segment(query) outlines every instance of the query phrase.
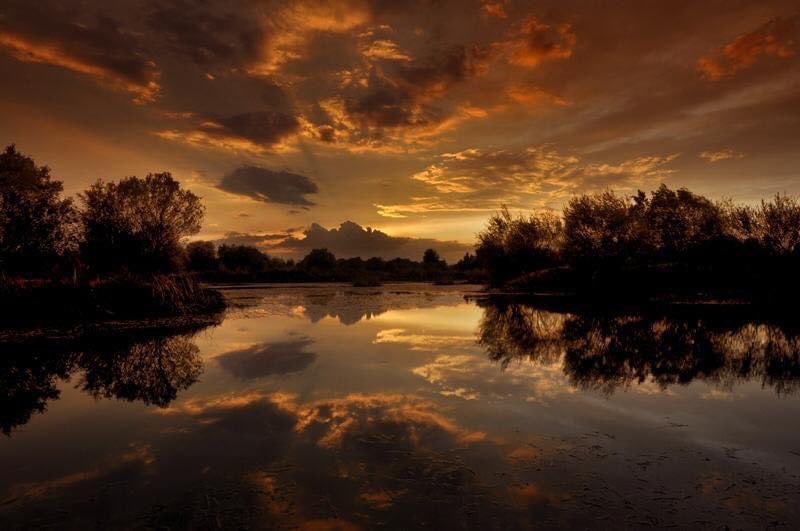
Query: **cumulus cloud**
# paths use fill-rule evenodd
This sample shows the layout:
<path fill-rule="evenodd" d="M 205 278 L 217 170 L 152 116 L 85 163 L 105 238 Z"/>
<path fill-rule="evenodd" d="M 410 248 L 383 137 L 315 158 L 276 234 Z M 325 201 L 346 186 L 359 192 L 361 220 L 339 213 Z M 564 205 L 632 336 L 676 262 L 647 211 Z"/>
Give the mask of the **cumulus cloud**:
<path fill-rule="evenodd" d="M 226 175 L 217 186 L 221 190 L 253 199 L 258 201 L 304 207 L 309 207 L 315 204 L 305 197 L 318 192 L 317 184 L 309 178 L 305 176 L 284 171 L 275 171 L 256 166 L 243 166 Z"/>
<path fill-rule="evenodd" d="M 160 71 L 145 50 L 141 36 L 124 29 L 119 21 L 107 15 L 88 17 L 78 15 L 82 11 L 48 1 L 32 2 L 9 0 L 0 10 L 0 46 L 20 61 L 50 64 L 88 76 L 97 82 L 132 94 L 135 101 L 139 103 L 151 102 L 158 94 Z"/>
<path fill-rule="evenodd" d="M 712 81 L 717 81 L 731 77 L 738 72 L 754 65 L 762 56 L 783 59 L 791 58 L 795 53 L 798 16 L 787 18 L 775 18 L 765 23 L 755 30 L 738 36 L 730 42 L 712 54 L 698 59 L 697 68 L 705 79 Z"/>
<path fill-rule="evenodd" d="M 340 258 L 357 257 L 367 258 L 375 256 L 390 259 L 398 257 L 419 260 L 426 249 L 433 248 L 449 261 L 459 258 L 472 249 L 472 245 L 464 244 L 459 242 L 430 239 L 391 236 L 379 230 L 364 227 L 351 221 L 346 221 L 337 228 L 327 229 L 316 223 L 311 225 L 304 233 L 303 237 L 289 237 L 271 248 L 300 256 L 315 248 L 326 248 Z"/>

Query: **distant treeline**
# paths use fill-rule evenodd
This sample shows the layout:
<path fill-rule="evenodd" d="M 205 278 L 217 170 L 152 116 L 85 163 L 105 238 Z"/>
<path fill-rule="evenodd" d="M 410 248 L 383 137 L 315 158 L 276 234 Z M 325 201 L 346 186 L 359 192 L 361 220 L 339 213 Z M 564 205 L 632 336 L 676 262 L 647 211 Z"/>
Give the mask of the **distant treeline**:
<path fill-rule="evenodd" d="M 640 191 L 630 198 L 610 192 L 578 196 L 568 202 L 561 216 L 550 213 L 514 217 L 505 209 L 490 219 L 485 230 L 478 235 L 477 262 L 487 270 L 490 285 L 525 291 L 561 290 L 618 295 L 725 295 L 775 299 L 798 293 L 798 266 L 800 262 L 800 202 L 781 194 L 756 206 L 738 205 L 730 201 L 716 202 L 685 189 L 673 190 L 664 185 L 649 194 Z"/>
<path fill-rule="evenodd" d="M 220 294 L 200 287 L 190 276 L 181 273 L 184 251 L 182 243 L 184 238 L 199 231 L 204 210 L 198 197 L 186 190 L 168 173 L 149 174 L 145 178 L 129 177 L 116 182 L 98 181 L 79 195 L 79 205 L 62 196 L 63 184 L 51 178 L 49 169 L 17 151 L 12 144 L 0 156 L 0 315 L 7 318 L 48 317 L 83 317 L 193 313 L 222 308 L 224 304 Z"/>
<path fill-rule="evenodd" d="M 363 259 L 359 257 L 337 259 L 333 253 L 326 249 L 313 249 L 299 261 L 272 257 L 252 246 L 223 244 L 218 247 L 211 241 L 195 241 L 187 245 L 187 268 L 200 276 L 203 280 L 221 282 L 234 281 L 295 282 L 332 281 L 349 282 L 367 285 L 384 281 L 429 281 L 446 282 L 469 279 L 476 280 L 480 275 L 474 264 L 474 256 L 469 255 L 453 266 L 449 266 L 434 249 L 425 250 L 420 262 L 404 258 L 385 259 L 378 257 Z"/>

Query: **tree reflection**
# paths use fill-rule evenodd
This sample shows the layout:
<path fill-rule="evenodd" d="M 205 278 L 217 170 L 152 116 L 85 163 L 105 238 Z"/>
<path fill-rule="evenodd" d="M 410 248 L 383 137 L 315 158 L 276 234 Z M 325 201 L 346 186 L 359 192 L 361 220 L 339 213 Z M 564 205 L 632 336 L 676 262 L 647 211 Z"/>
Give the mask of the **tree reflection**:
<path fill-rule="evenodd" d="M 114 398 L 165 407 L 182 391 L 194 384 L 204 368 L 198 349 L 192 338 L 197 331 L 197 327 L 187 330 L 165 329 L 101 335 L 81 334 L 67 338 L 27 340 L 21 339 L 0 340 L 0 430 L 7 435 L 28 422 L 33 414 L 45 412 L 49 401 L 60 398 L 59 383 L 78 375 L 76 387 L 96 398 Z"/>
<path fill-rule="evenodd" d="M 199 356 L 199 350 L 190 337 L 181 336 L 151 338 L 128 345 L 115 345 L 107 350 L 103 348 L 86 351 L 80 356 L 79 365 L 83 372 L 83 377 L 79 387 L 96 398 L 115 398 L 131 401 L 140 401 L 147 405 L 168 406 L 170 402 L 176 398 L 179 391 L 186 389 L 196 382 L 203 369 L 203 363 Z"/>
<path fill-rule="evenodd" d="M 15 427 L 25 425 L 34 413 L 43 413 L 46 409 L 47 402 L 58 398 L 60 394 L 57 385 L 59 379 L 67 379 L 74 365 L 74 355 L 50 352 L 40 347 L 21 344 L 5 344 L 0 357 L 0 430 L 8 436 Z"/>
<path fill-rule="evenodd" d="M 794 393 L 800 385 L 800 334 L 790 327 L 768 322 L 753 322 L 725 315 L 679 314 L 671 315 L 667 312 L 596 313 L 578 308 L 569 313 L 562 311 L 548 311 L 534 305 L 499 300 L 483 303 L 484 315 L 480 325 L 479 341 L 487 350 L 488 356 L 505 368 L 512 360 L 526 359 L 536 363 L 550 364 L 562 361 L 565 374 L 575 386 L 612 393 L 616 388 L 651 382 L 663 389 L 676 384 L 687 384 L 696 379 L 708 381 L 727 389 L 749 380 L 760 380 L 763 387 L 771 387 L 779 394 Z"/>

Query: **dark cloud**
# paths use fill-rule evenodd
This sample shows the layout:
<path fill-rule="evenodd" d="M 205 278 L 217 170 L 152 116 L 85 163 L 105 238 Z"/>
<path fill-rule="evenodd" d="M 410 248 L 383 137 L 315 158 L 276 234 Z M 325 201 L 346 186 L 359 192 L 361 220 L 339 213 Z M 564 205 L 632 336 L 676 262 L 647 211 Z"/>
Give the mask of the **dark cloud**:
<path fill-rule="evenodd" d="M 305 176 L 283 171 L 279 172 L 256 166 L 243 166 L 222 177 L 222 181 L 218 185 L 219 189 L 232 193 L 252 198 L 259 201 L 306 207 L 315 205 L 305 195 L 318 193 L 318 188 L 315 182 Z"/>
<path fill-rule="evenodd" d="M 376 256 L 386 259 L 391 259 L 399 257 L 420 260 L 425 250 L 434 247 L 442 256 L 451 261 L 459 258 L 472 249 L 471 245 L 456 242 L 391 236 L 381 231 L 363 227 L 351 221 L 345 221 L 339 228 L 327 229 L 316 223 L 311 225 L 304 233 L 304 238 L 290 237 L 274 247 L 301 255 L 315 248 L 327 248 L 337 256 L 343 258 L 359 256 L 365 258 Z"/>
<path fill-rule="evenodd" d="M 164 40 L 170 50 L 190 58 L 198 64 L 206 64 L 224 61 L 228 63 L 242 64 L 256 59 L 261 49 L 265 34 L 256 14 L 254 1 L 237 2 L 235 7 L 213 2 L 181 0 L 152 2 L 147 17 L 147 24 L 157 37 Z"/>
<path fill-rule="evenodd" d="M 371 125 L 386 127 L 426 125 L 443 121 L 448 116 L 443 110 L 427 102 L 454 85 L 476 74 L 479 69 L 479 64 L 484 54 L 477 48 L 468 48 L 464 46 L 455 46 L 416 64 L 399 63 L 394 66 L 395 72 L 388 75 L 384 74 L 378 75 L 377 70 L 373 71 L 368 87 L 359 95 L 346 101 L 346 109 L 350 115 Z"/>
<path fill-rule="evenodd" d="M 11 0 L 0 6 L 0 45 L 21 61 L 47 63 L 71 70 L 92 77 L 97 81 L 133 93 L 138 101 L 150 101 L 159 91 L 158 78 L 160 74 L 151 56 L 146 50 L 143 37 L 139 34 L 124 28 L 119 20 L 103 13 L 88 14 L 83 10 L 49 1 L 33 2 Z"/>
<path fill-rule="evenodd" d="M 261 344 L 245 349 L 233 351 L 220 355 L 217 359 L 221 367 L 239 379 L 251 379 L 274 375 L 281 375 L 298 372 L 305 369 L 316 360 L 317 354 L 305 350 L 313 341 L 306 339 Z"/>
<path fill-rule="evenodd" d="M 298 130 L 299 124 L 298 119 L 293 115 L 282 112 L 272 111 L 260 111 L 256 112 L 244 113 L 216 119 L 205 124 L 199 128 L 204 132 L 213 136 L 224 136 L 241 138 L 257 144 L 266 146 L 274 144 Z"/>

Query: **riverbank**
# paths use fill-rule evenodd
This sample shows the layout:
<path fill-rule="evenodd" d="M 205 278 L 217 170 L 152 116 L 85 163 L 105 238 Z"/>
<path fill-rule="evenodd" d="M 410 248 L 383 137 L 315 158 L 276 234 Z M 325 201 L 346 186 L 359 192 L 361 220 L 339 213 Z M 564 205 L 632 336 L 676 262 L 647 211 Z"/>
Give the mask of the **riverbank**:
<path fill-rule="evenodd" d="M 225 310 L 225 300 L 221 293 L 203 286 L 189 275 L 157 275 L 149 277 L 121 276 L 101 280 L 77 282 L 67 282 L 5 278 L 0 283 L 0 316 L 7 322 L 58 320 L 145 318 L 207 314 Z"/>
<path fill-rule="evenodd" d="M 729 301 L 735 304 L 784 307 L 794 303 L 800 295 L 800 284 L 791 270 L 785 267 L 763 268 L 732 272 L 712 269 L 688 267 L 684 264 L 659 264 L 651 266 L 634 267 L 589 271 L 581 271 L 568 266 L 553 267 L 521 275 L 488 290 L 493 293 L 503 293 L 521 295 L 545 294 L 611 305 L 619 303 L 639 303 L 656 301 L 663 303 L 717 303 L 721 301 Z"/>

